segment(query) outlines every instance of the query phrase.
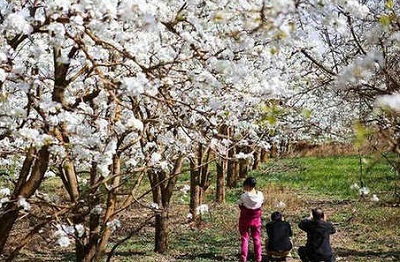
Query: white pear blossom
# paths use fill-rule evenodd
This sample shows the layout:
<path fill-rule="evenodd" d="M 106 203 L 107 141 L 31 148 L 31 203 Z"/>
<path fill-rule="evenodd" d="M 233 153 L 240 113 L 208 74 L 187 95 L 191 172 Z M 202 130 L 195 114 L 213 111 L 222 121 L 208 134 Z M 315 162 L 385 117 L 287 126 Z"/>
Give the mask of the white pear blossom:
<path fill-rule="evenodd" d="M 138 165 L 138 161 L 136 159 L 132 158 L 130 159 L 127 161 L 126 160 L 126 164 L 127 166 L 136 167 Z"/>
<path fill-rule="evenodd" d="M 369 194 L 370 190 L 368 187 L 365 186 L 361 188 L 360 187 L 359 192 L 360 196 L 365 196 Z"/>
<path fill-rule="evenodd" d="M 26 117 L 26 113 L 28 113 L 22 108 L 16 107 L 18 108 L 14 108 L 10 111 L 11 115 L 16 117 L 17 118 L 24 118 Z M 1 70 L 0 72 L 1 74 Z"/>
<path fill-rule="evenodd" d="M 150 208 L 155 209 L 159 209 L 159 205 L 156 203 L 151 203 L 150 206 Z"/>
<path fill-rule="evenodd" d="M 69 235 L 71 235 L 75 233 L 75 229 L 74 226 L 70 225 L 63 225 L 61 226 L 63 230 L 63 231 L 67 233 Z"/>
<path fill-rule="evenodd" d="M 6 80 L 7 76 L 7 74 L 4 69 L 0 68 L 0 82 L 4 82 Z"/>
<path fill-rule="evenodd" d="M 386 109 L 386 108 L 395 112 L 400 112 L 400 93 L 394 93 L 390 95 L 384 95 L 377 98 L 376 103 L 377 106 L 382 108 Z"/>
<path fill-rule="evenodd" d="M 57 243 L 62 247 L 68 247 L 71 243 L 71 241 L 68 236 L 68 227 L 67 227 L 63 225 L 56 225 L 57 229 L 58 230 L 54 233 L 54 237 L 57 239 Z"/>
<path fill-rule="evenodd" d="M 82 185 L 87 185 L 88 183 L 88 179 L 84 178 L 85 177 L 78 176 L 77 179 L 78 183 Z"/>
<path fill-rule="evenodd" d="M 122 80 L 122 87 L 127 89 L 128 93 L 128 95 L 137 96 L 138 96 L 144 93 L 145 92 L 148 81 L 144 74 L 140 73 L 135 77 L 127 77 Z"/>
<path fill-rule="evenodd" d="M 238 159 L 247 159 L 251 157 L 250 154 L 246 154 L 242 152 L 240 152 L 234 156 Z"/>
<path fill-rule="evenodd" d="M 60 236 L 57 241 L 58 244 L 62 247 L 68 247 L 71 243 L 71 241 L 68 236 Z"/>
<path fill-rule="evenodd" d="M 121 224 L 120 220 L 116 219 L 113 219 L 113 220 L 106 223 L 107 227 L 108 227 L 112 230 L 110 231 L 114 231 L 112 232 L 116 231 L 120 226 L 121 228 Z"/>
<path fill-rule="evenodd" d="M 29 141 L 33 141 L 38 139 L 39 135 L 39 131 L 35 129 L 29 128 L 24 128 L 19 130 L 19 134 L 25 139 Z"/>
<path fill-rule="evenodd" d="M 128 127 L 132 127 L 133 129 L 141 131 L 142 129 L 143 131 L 144 126 L 142 121 L 136 118 L 132 117 L 128 119 L 127 124 Z"/>
<path fill-rule="evenodd" d="M 151 155 L 150 163 L 151 165 L 155 165 L 159 163 L 160 163 L 160 162 L 162 158 L 161 154 L 160 154 L 156 152 Z"/>
<path fill-rule="evenodd" d="M 9 188 L 4 188 L 4 187 L 0 189 L 0 196 L 4 196 L 2 197 L 6 196 L 10 196 L 11 192 Z"/>
<path fill-rule="evenodd" d="M 286 208 L 286 204 L 282 201 L 278 201 L 275 206 L 276 206 L 276 208 L 280 210 L 284 210 Z"/>
<path fill-rule="evenodd" d="M 190 190 L 190 186 L 185 184 L 184 186 L 183 184 L 183 186 L 180 190 L 182 193 L 187 194 L 189 191 Z"/>
<path fill-rule="evenodd" d="M 0 198 L 0 206 L 1 208 L 3 204 L 9 202 L 9 198 L 7 197 L 4 197 Z"/>
<path fill-rule="evenodd" d="M 77 224 L 76 226 L 75 224 L 75 229 L 78 237 L 82 237 L 84 235 L 85 231 L 85 227 L 81 224 Z"/>
<path fill-rule="evenodd" d="M 199 205 L 196 209 L 196 214 L 201 214 L 201 215 L 205 214 L 209 212 L 209 208 L 207 204 L 201 204 L 203 205 Z"/>
<path fill-rule="evenodd" d="M 102 205 L 97 205 L 91 210 L 91 214 L 100 215 L 101 215 L 101 214 L 103 210 L 104 209 L 100 206 Z"/>
<path fill-rule="evenodd" d="M 52 33 L 54 37 L 59 38 L 63 38 L 65 34 L 65 28 L 63 24 L 59 23 L 55 22 L 57 23 L 53 23 L 48 26 L 48 30 Z"/>
<path fill-rule="evenodd" d="M 5 53 L 0 50 L 0 62 L 3 62 L 7 61 L 8 57 L 6 53 Z"/>
<path fill-rule="evenodd" d="M 376 194 L 373 194 L 371 198 L 371 201 L 374 202 L 379 202 L 380 199 L 378 198 Z"/>
<path fill-rule="evenodd" d="M 355 190 L 361 189 L 360 188 L 360 186 L 356 183 L 352 184 L 350 187 L 350 189 Z"/>
<path fill-rule="evenodd" d="M 6 30 L 9 30 L 14 32 L 17 34 L 30 34 L 33 30 L 32 26 L 30 25 L 22 13 L 10 13 L 6 18 L 6 19 L 4 23 Z"/>
<path fill-rule="evenodd" d="M 18 199 L 18 206 L 23 208 L 25 211 L 29 211 L 31 208 L 31 206 L 29 202 L 27 202 L 27 201 L 24 197 L 20 196 Z"/>
<path fill-rule="evenodd" d="M 347 11 L 353 15 L 360 18 L 365 18 L 369 13 L 369 9 L 366 5 L 361 3 L 357 0 L 339 0 L 338 3 L 342 5 L 346 11 Z"/>
<path fill-rule="evenodd" d="M 160 161 L 158 164 L 160 168 L 164 171 L 168 172 L 170 168 L 169 162 L 167 161 Z"/>
<path fill-rule="evenodd" d="M 110 174 L 114 157 L 119 154 L 122 168 L 121 183 L 140 168 L 161 168 L 168 176 L 176 156 L 196 156 L 197 142 L 213 150 L 217 157 L 226 157 L 230 149 L 237 145 L 247 145 L 265 149 L 281 142 L 294 142 L 298 140 L 329 141 L 349 138 L 347 122 L 360 116 L 349 100 L 359 95 L 355 87 L 365 88 L 367 94 L 384 93 L 396 86 L 390 78 L 396 76 L 395 56 L 400 46 L 389 8 L 374 1 L 342 0 L 314 0 L 297 2 L 292 0 L 248 1 L 244 0 L 230 1 L 180 1 L 130 0 L 68 0 L 38 1 L 0 1 L 1 25 L 3 36 L 0 40 L 0 126 L 2 138 L 0 145 L 0 167 L 15 169 L 15 181 L 23 163 L 27 147 L 49 147 L 49 170 L 55 170 L 69 161 L 78 176 L 79 186 L 93 173 L 97 182 Z M 73 237 L 86 234 L 83 225 L 60 226 L 57 241 L 62 246 L 68 246 Z M 395 94 L 377 99 L 376 106 L 397 112 L 398 99 Z M 107 205 L 103 198 L 99 198 L 100 204 L 89 211 L 100 216 Z M 208 205 L 201 205 L 196 213 L 208 212 Z M 115 230 L 119 224 L 113 220 L 106 225 Z M 347 90 L 345 101 L 335 93 Z M 310 110 L 309 118 L 301 114 L 303 107 Z M 245 159 L 251 156 L 241 152 L 234 157 Z M 56 72 L 67 88 L 58 86 Z M 62 197 L 54 193 L 55 202 L 62 204 Z M 87 194 L 80 194 L 79 198 L 87 205 Z M 21 208 L 29 205 L 26 199 L 20 199 Z M 7 202 L 9 193 L 4 193 L 1 203 Z M 373 115 L 366 118 L 370 124 L 374 122 Z M 92 172 L 93 164 L 97 165 L 97 172 Z M 277 204 L 277 208 L 285 208 L 284 204 Z M 154 203 L 151 208 L 159 209 Z M 190 190 L 184 187 L 182 193 Z"/>

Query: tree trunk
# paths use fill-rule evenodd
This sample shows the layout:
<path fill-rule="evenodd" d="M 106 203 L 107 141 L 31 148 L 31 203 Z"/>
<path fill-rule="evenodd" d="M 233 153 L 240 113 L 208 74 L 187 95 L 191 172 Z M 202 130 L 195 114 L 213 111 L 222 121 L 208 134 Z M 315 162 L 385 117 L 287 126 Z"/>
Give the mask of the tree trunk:
<path fill-rule="evenodd" d="M 267 162 L 267 158 L 268 154 L 267 155 L 267 150 L 263 148 L 264 149 L 261 149 L 260 157 L 260 161 L 263 163 Z"/>
<path fill-rule="evenodd" d="M 169 219 L 168 215 L 171 197 L 179 175 L 181 173 L 184 157 L 180 156 L 174 162 L 174 168 L 169 174 L 165 174 L 164 171 L 160 170 L 153 172 L 153 179 L 155 175 L 157 177 L 152 182 L 152 188 L 159 188 L 156 190 L 152 190 L 152 194 L 158 194 L 157 196 L 153 195 L 153 199 L 161 199 L 161 203 L 160 210 L 157 210 L 155 221 L 155 246 L 154 251 L 158 253 L 164 253 L 168 248 L 168 227 Z M 155 181 L 159 181 L 157 183 L 153 184 Z"/>
<path fill-rule="evenodd" d="M 203 146 L 199 143 L 196 157 L 192 158 L 190 161 L 190 165 L 191 169 L 190 173 L 191 177 L 190 192 L 190 212 L 192 215 L 192 220 L 197 221 L 200 217 L 197 211 L 199 205 L 201 205 L 204 201 L 204 193 L 209 186 L 209 166 L 208 162 L 210 157 L 211 151 L 208 147 L 205 151 Z"/>
<path fill-rule="evenodd" d="M 13 201 L 17 201 L 19 197 L 23 197 L 27 199 L 32 196 L 39 187 L 43 179 L 43 178 L 48 166 L 49 156 L 48 146 L 43 146 L 39 151 L 34 161 L 32 161 L 33 152 L 30 150 L 27 155 L 21 172 L 21 176 L 19 176 L 17 183 L 18 186 L 13 193 L 12 198 Z M 15 222 L 18 217 L 19 212 L 19 208 L 15 202 L 7 205 L 2 210 L 0 217 L 0 253 L 3 253 L 4 248 L 10 233 Z M 29 169 L 32 165 L 30 176 L 26 176 L 26 174 L 29 174 Z M 29 168 L 27 170 L 23 168 Z"/>
<path fill-rule="evenodd" d="M 272 143 L 270 151 L 270 158 L 274 158 L 278 156 L 278 150 L 277 145 L 276 143 Z"/>
<path fill-rule="evenodd" d="M 202 158 L 202 164 L 200 170 L 200 203 L 204 203 L 204 196 L 205 192 L 208 188 L 210 185 L 210 178 L 209 163 L 212 153 L 210 148 L 207 148 L 205 154 L 205 158 Z"/>
<path fill-rule="evenodd" d="M 75 203 L 78 199 L 80 194 L 75 170 L 74 165 L 71 160 L 67 159 L 64 164 L 63 167 L 63 174 L 67 183 L 68 184 L 64 184 L 64 185 L 67 189 L 71 202 Z"/>
<path fill-rule="evenodd" d="M 253 151 L 253 156 L 254 160 L 252 166 L 252 170 L 257 170 L 259 166 L 260 160 L 260 150 L 259 148 L 255 148 L 254 153 Z"/>
<path fill-rule="evenodd" d="M 161 190 L 160 180 L 157 173 L 153 170 L 149 170 L 147 173 L 151 184 L 152 186 L 151 191 L 152 189 L 152 193 L 153 203 L 155 203 L 159 206 L 161 207 L 162 206 L 162 202 L 161 195 L 162 195 Z"/>
<path fill-rule="evenodd" d="M 219 160 L 217 161 L 216 162 L 217 177 L 216 186 L 216 202 L 219 203 L 224 203 L 225 201 L 225 188 L 224 184 L 225 170 L 225 161 L 223 160 Z"/>
<path fill-rule="evenodd" d="M 3 253 L 3 250 L 10 233 L 15 222 L 18 217 L 18 206 L 14 203 L 10 203 L 8 204 L 7 204 L 0 218 L 1 223 L 0 224 L 0 248 L 1 252 L 0 253 Z"/>
<path fill-rule="evenodd" d="M 199 214 L 195 211 L 197 210 L 199 205 L 200 205 L 200 194 L 199 177 L 199 173 L 198 168 L 197 168 L 195 163 L 191 162 L 190 181 L 190 212 L 192 215 L 192 219 L 193 221 L 197 221 L 199 217 Z"/>
<path fill-rule="evenodd" d="M 117 195 L 120 184 L 121 176 L 121 163 L 119 155 L 114 155 L 113 159 L 112 170 L 111 174 L 113 176 L 111 188 L 108 192 L 108 197 L 107 201 L 106 212 L 104 216 L 103 225 L 104 228 L 102 233 L 97 247 L 97 251 L 95 256 L 94 261 L 100 261 L 102 256 L 106 253 L 106 246 L 112 233 L 112 229 L 107 226 L 107 222 L 111 222 L 115 217 L 115 212 L 117 204 Z"/>
<path fill-rule="evenodd" d="M 101 215 L 94 212 L 91 212 L 89 216 L 89 235 L 84 236 L 82 240 L 77 239 L 76 244 L 76 261 L 80 262 L 81 261 L 89 262 L 93 260 L 97 251 L 97 246 L 100 241 L 101 233 L 101 226 L 100 219 Z M 90 179 L 91 191 L 88 201 L 89 210 L 93 210 L 96 206 L 100 204 L 100 199 L 96 195 L 98 188 L 98 186 L 94 186 L 98 183 L 97 169 L 97 163 L 92 163 L 90 175 Z"/>
<path fill-rule="evenodd" d="M 248 174 L 248 160 L 246 159 L 240 159 L 239 164 L 239 177 L 242 178 L 246 178 Z"/>
<path fill-rule="evenodd" d="M 233 188 L 236 187 L 237 183 L 238 175 L 238 164 L 236 160 L 234 160 L 234 159 L 236 152 L 235 147 L 232 147 L 228 152 L 228 153 L 227 168 L 226 175 L 227 185 L 229 188 Z"/>
<path fill-rule="evenodd" d="M 156 214 L 155 219 L 155 247 L 154 251 L 158 253 L 164 253 L 168 248 L 168 237 L 169 229 L 168 224 L 169 226 L 169 221 L 168 208 L 164 208 L 160 213 Z"/>

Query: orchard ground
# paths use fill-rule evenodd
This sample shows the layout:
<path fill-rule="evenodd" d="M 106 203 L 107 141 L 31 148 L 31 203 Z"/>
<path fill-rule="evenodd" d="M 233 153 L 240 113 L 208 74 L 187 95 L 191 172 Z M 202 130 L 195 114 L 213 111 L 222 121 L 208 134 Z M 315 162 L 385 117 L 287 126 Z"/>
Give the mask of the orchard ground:
<path fill-rule="evenodd" d="M 398 197 L 399 178 L 383 160 L 364 159 L 361 163 L 364 171 L 360 173 L 360 158 L 352 156 L 342 156 L 340 157 L 308 157 L 273 160 L 252 173 L 258 180 L 258 189 L 263 191 L 266 198 L 263 217 L 265 225 L 271 212 L 277 210 L 276 204 L 280 201 L 286 204 L 284 212 L 287 221 L 291 223 L 294 234 L 293 261 L 298 261 L 297 248 L 305 243 L 305 234 L 298 229 L 297 224 L 303 217 L 308 216 L 311 207 L 322 207 L 336 227 L 337 231 L 331 238 L 337 261 L 400 261 L 400 212 Z M 167 254 L 155 254 L 153 250 L 154 241 L 153 219 L 145 220 L 153 215 L 152 211 L 139 205 L 132 206 L 130 210 L 126 211 L 121 219 L 122 227 L 117 230 L 110 248 L 130 233 L 141 228 L 128 239 L 117 247 L 111 261 L 138 261 L 142 262 L 167 261 L 238 261 L 239 249 L 239 236 L 237 228 L 238 209 L 235 203 L 242 190 L 239 183 L 237 187 L 227 192 L 227 200 L 225 204 L 212 204 L 213 188 L 208 191 L 209 212 L 203 215 L 201 224 L 196 226 L 187 221 L 188 206 L 188 196 L 178 190 L 174 197 L 170 218 L 170 249 Z M 54 244 L 40 238 L 22 251 L 18 261 L 74 261 L 73 248 L 55 248 Z M 359 190 L 351 186 L 362 181 L 371 190 L 365 198 L 359 198 Z M 190 182 L 184 175 L 179 182 L 180 187 Z M 373 193 L 378 197 L 379 201 L 371 201 Z M 263 241 L 267 236 L 263 227 Z"/>

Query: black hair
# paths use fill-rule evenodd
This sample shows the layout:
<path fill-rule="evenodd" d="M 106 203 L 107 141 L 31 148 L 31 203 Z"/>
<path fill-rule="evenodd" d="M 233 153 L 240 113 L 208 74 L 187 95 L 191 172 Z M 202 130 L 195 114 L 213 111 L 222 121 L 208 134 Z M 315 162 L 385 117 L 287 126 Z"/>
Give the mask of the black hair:
<path fill-rule="evenodd" d="M 248 177 L 244 180 L 243 185 L 244 186 L 249 186 L 253 188 L 256 186 L 256 181 L 254 177 Z"/>
<path fill-rule="evenodd" d="M 280 211 L 276 211 L 272 213 L 271 216 L 271 220 L 274 221 L 282 221 L 282 213 L 278 212 Z"/>
<path fill-rule="evenodd" d="M 314 220 L 319 220 L 323 219 L 324 215 L 324 213 L 322 209 L 320 208 L 316 208 L 312 209 L 312 215 Z"/>

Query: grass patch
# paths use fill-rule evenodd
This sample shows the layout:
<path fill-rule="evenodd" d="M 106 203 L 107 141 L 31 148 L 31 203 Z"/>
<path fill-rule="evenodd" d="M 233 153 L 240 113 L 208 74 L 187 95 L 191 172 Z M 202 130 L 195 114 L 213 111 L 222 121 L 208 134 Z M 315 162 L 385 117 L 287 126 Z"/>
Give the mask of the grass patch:
<path fill-rule="evenodd" d="M 362 184 L 370 189 L 370 194 L 375 194 L 384 196 L 391 192 L 394 192 L 398 178 L 385 159 L 381 159 L 374 161 L 370 159 L 362 162 L 362 174 L 360 171 L 360 159 L 356 156 L 337 156 L 335 157 L 310 157 L 283 159 L 272 160 L 259 170 L 254 172 L 259 181 L 267 181 L 272 184 L 286 185 L 296 189 L 339 199 L 357 198 L 359 195 L 359 191 L 350 187 L 356 183 L 360 186 Z"/>

